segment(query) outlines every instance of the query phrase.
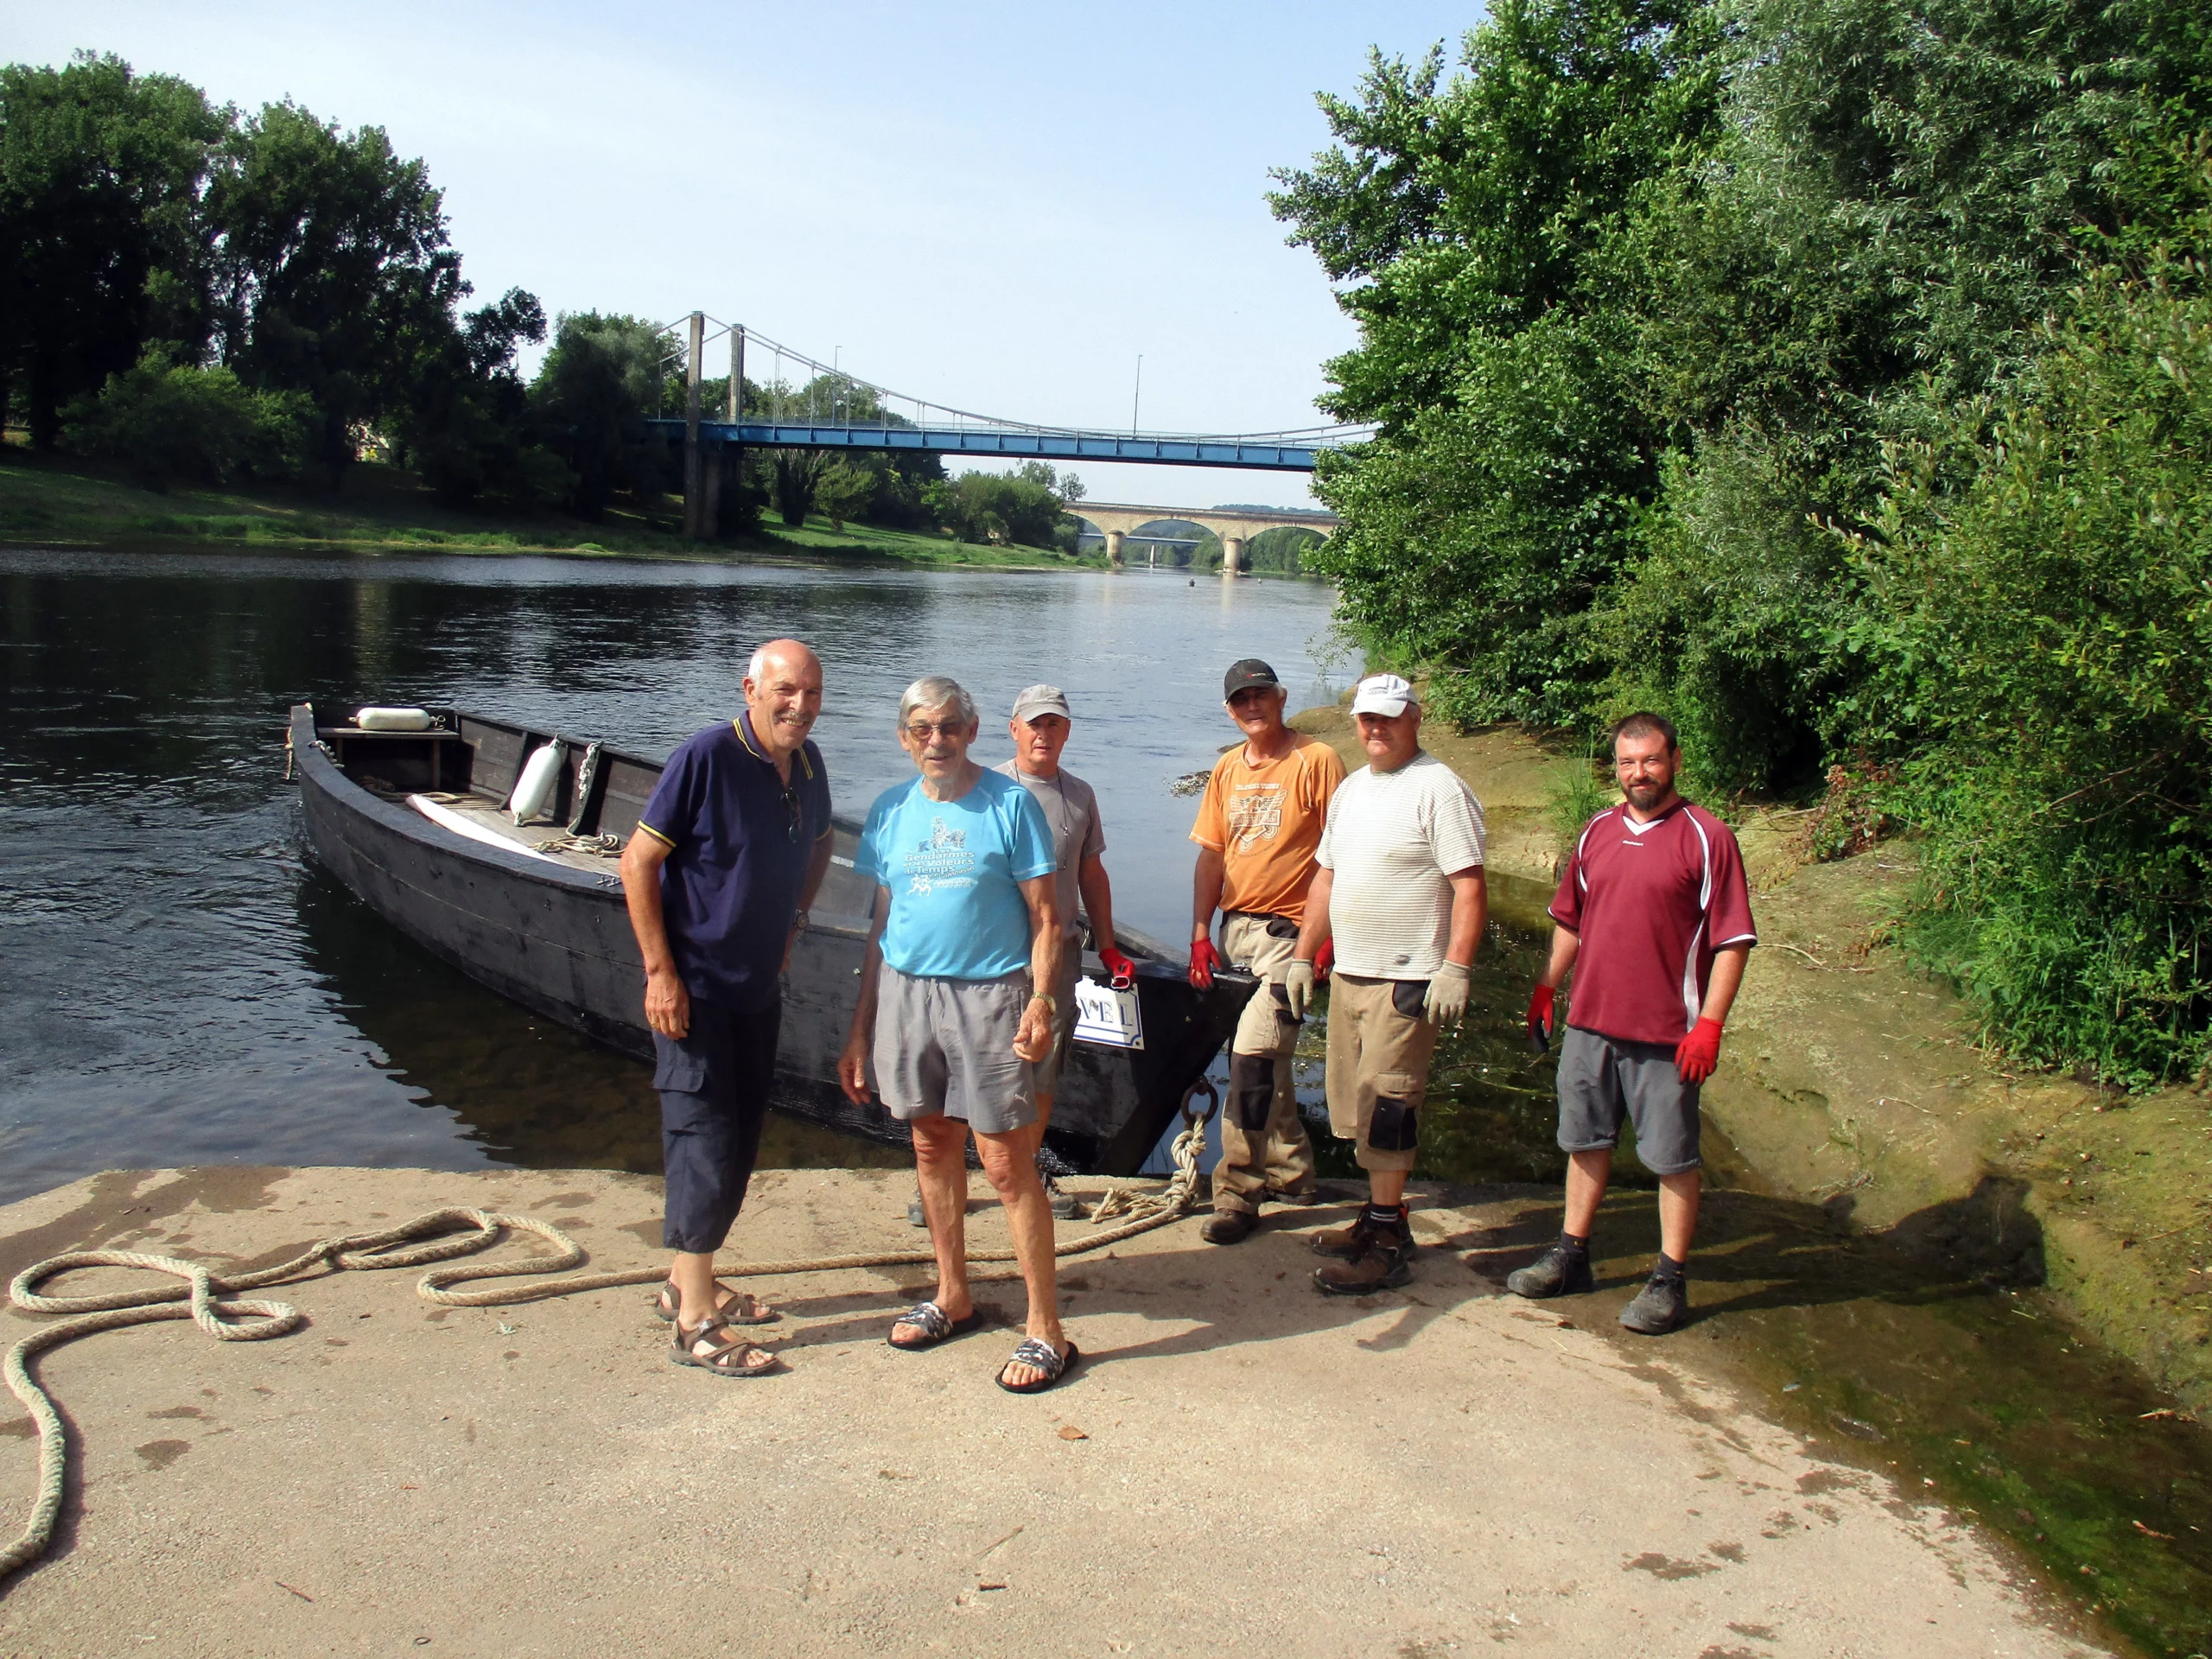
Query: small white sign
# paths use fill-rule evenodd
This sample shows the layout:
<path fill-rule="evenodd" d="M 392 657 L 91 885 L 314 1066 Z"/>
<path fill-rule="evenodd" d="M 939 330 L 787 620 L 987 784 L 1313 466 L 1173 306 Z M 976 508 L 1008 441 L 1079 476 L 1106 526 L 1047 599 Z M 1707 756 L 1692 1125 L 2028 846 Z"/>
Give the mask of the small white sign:
<path fill-rule="evenodd" d="M 1127 1050 L 1141 1050 L 1144 1046 L 1138 993 L 1135 988 L 1121 991 L 1082 976 L 1076 983 L 1077 1019 L 1073 1030 L 1074 1039 L 1098 1046 Z"/>

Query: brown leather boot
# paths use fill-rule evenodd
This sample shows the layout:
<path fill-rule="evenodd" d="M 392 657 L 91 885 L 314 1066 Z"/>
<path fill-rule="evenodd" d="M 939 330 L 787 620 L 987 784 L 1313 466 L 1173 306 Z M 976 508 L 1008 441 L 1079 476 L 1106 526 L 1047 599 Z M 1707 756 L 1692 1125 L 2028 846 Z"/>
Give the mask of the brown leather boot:
<path fill-rule="evenodd" d="M 1357 1259 L 1376 1236 L 1378 1230 L 1367 1217 L 1366 1206 L 1363 1205 L 1358 1214 L 1349 1226 L 1325 1230 L 1313 1236 L 1310 1246 L 1315 1253 L 1325 1256 L 1346 1260 Z"/>
<path fill-rule="evenodd" d="M 1234 1244 L 1249 1236 L 1258 1226 L 1259 1219 L 1255 1212 L 1238 1210 L 1217 1209 L 1201 1227 L 1200 1236 L 1207 1243 L 1220 1245 Z"/>
<path fill-rule="evenodd" d="M 1409 1281 L 1414 1245 L 1406 1206 L 1401 1205 L 1394 1224 L 1371 1221 L 1364 1210 L 1351 1227 L 1341 1230 L 1348 1239 L 1359 1235 L 1360 1249 L 1341 1265 L 1317 1268 L 1313 1279 L 1317 1289 L 1327 1294 L 1357 1295 L 1402 1286 Z"/>
<path fill-rule="evenodd" d="M 1403 1286 L 1411 1279 L 1411 1246 L 1402 1247 L 1388 1238 L 1378 1236 L 1360 1256 L 1348 1262 L 1319 1268 L 1313 1277 L 1317 1288 L 1325 1294 L 1338 1295 L 1359 1295 Z"/>

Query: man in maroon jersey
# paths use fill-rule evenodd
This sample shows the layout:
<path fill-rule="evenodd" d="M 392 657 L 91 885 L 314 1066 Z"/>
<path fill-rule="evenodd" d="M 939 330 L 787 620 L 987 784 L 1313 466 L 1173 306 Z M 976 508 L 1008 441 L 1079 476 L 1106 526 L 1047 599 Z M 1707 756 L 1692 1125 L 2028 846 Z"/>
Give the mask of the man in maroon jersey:
<path fill-rule="evenodd" d="M 1548 966 L 1532 995 L 1528 1028 L 1540 1046 L 1548 1039 L 1556 988 L 1572 969 L 1575 980 L 1558 1063 L 1559 1144 L 1569 1155 L 1563 1231 L 1559 1243 L 1506 1280 L 1515 1294 L 1538 1299 L 1594 1289 L 1587 1246 L 1624 1116 L 1634 1122 L 1638 1157 L 1660 1180 L 1661 1255 L 1649 1283 L 1619 1315 L 1630 1331 L 1657 1336 L 1679 1327 L 1688 1317 L 1684 1268 L 1700 1202 L 1699 1089 L 1716 1067 L 1722 1030 L 1756 935 L 1740 852 L 1729 829 L 1675 790 L 1681 755 L 1673 725 L 1656 714 L 1637 713 L 1613 728 L 1614 766 L 1624 803 L 1599 814 L 1582 830 L 1548 912 L 1556 924 Z"/>

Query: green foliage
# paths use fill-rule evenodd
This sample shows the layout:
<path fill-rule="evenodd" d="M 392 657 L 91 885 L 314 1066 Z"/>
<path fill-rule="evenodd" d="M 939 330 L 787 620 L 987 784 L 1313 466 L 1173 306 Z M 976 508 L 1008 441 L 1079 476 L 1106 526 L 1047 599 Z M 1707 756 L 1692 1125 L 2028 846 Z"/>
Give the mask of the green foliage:
<path fill-rule="evenodd" d="M 2084 290 L 2033 380 L 1988 423 L 1967 410 L 1950 441 L 1979 453 L 1980 469 L 1962 494 L 1948 491 L 1936 445 L 1902 446 L 1893 452 L 1893 489 L 1853 555 L 1881 605 L 1857 631 L 1890 728 L 1925 738 L 1907 767 L 1900 799 L 1925 835 L 1926 903 L 1911 936 L 1927 961 L 1956 976 L 1986 1008 L 1993 1034 L 2032 1060 L 2079 1059 L 2102 1075 L 2139 1084 L 2202 1070 L 2212 997 L 2212 308 L 2203 264 L 2193 257 L 2159 264 L 2139 283 L 2101 276 Z"/>
<path fill-rule="evenodd" d="M 825 468 L 816 485 L 815 503 L 836 529 L 842 530 L 847 519 L 856 518 L 874 500 L 879 480 L 874 472 L 847 461 L 841 461 Z"/>
<path fill-rule="evenodd" d="M 1065 506 L 1053 471 L 1046 462 L 1026 462 L 1015 473 L 1002 475 L 970 471 L 954 480 L 931 486 L 925 494 L 938 519 L 961 540 L 1052 549 L 1058 547 Z"/>
<path fill-rule="evenodd" d="M 217 235 L 213 258 L 215 326 L 224 359 L 249 384 L 307 391 L 321 416 L 316 457 L 334 478 L 356 458 L 356 430 L 406 410 L 423 345 L 454 330 L 454 308 L 468 289 L 460 276 L 460 256 L 448 245 L 441 199 L 423 162 L 400 159 L 381 128 L 365 126 L 347 134 L 289 102 L 268 105 L 242 124 L 226 145 L 208 188 L 205 212 Z"/>
<path fill-rule="evenodd" d="M 181 340 L 194 356 L 207 333 L 200 195 L 216 148 L 229 128 L 230 112 L 212 107 L 200 91 L 170 76 L 137 76 L 120 59 L 80 52 L 60 71 L 16 63 L 0 69 L 0 410 L 10 404 L 11 385 L 22 385 L 34 443 L 49 448 L 60 435 L 61 404 L 132 367 L 149 339 Z"/>
<path fill-rule="evenodd" d="M 585 517 L 597 518 L 619 492 L 641 497 L 665 489 L 671 472 L 665 443 L 650 435 L 644 423 L 651 416 L 661 373 L 662 345 L 653 325 L 632 316 L 591 313 L 563 314 L 556 321 L 555 340 L 530 388 L 530 406 L 544 448 L 575 477 L 569 505 Z"/>
<path fill-rule="evenodd" d="M 18 64 L 0 70 L 0 408 L 20 382 L 35 444 L 49 448 L 60 435 L 60 404 L 130 369 L 149 341 L 168 341 L 178 364 L 219 363 L 247 388 L 308 397 L 316 416 L 308 456 L 333 484 L 372 432 L 394 442 L 451 501 L 491 491 L 520 500 L 559 486 L 555 460 L 530 453 L 526 402 L 511 364 L 515 342 L 543 337 L 537 302 L 518 290 L 463 319 L 457 308 L 468 293 L 424 163 L 397 156 L 380 128 L 343 131 L 288 102 L 243 117 L 175 78 L 137 75 L 118 59 L 80 54 L 60 72 Z M 160 455 L 146 461 L 150 474 L 172 465 Z"/>
<path fill-rule="evenodd" d="M 1600 811 L 1618 802 L 1619 794 L 1602 764 L 1593 760 L 1571 768 L 1548 791 L 1545 812 L 1560 859 L 1564 860 L 1571 852 L 1584 827 Z"/>
<path fill-rule="evenodd" d="M 573 473 L 550 451 L 529 442 L 529 397 L 513 363 L 520 344 L 541 342 L 546 332 L 543 309 L 535 296 L 518 289 L 467 315 L 459 329 L 434 328 L 416 336 L 405 405 L 391 423 L 407 458 L 430 486 L 448 503 L 459 505 L 488 492 L 524 505 L 565 501 L 574 492 Z"/>
<path fill-rule="evenodd" d="M 1378 437 L 1323 466 L 1316 491 L 1345 521 L 1314 566 L 1338 582 L 1351 622 L 1379 660 L 1454 666 L 1452 714 L 1466 720 L 1514 715 L 1553 723 L 1577 710 L 1597 672 L 1577 620 L 1633 550 L 1635 509 L 1654 493 L 1660 435 L 1631 391 L 1635 333 L 1620 314 L 1605 253 L 1609 234 L 1645 183 L 1712 130 L 1719 103 L 1716 15 L 1695 0 L 1509 0 L 1465 41 L 1461 75 L 1440 88 L 1441 48 L 1416 66 L 1374 57 L 1356 103 L 1325 96 L 1319 102 L 1339 145 L 1304 172 L 1281 172 L 1272 205 L 1344 289 L 1339 302 L 1361 326 L 1361 346 L 1329 365 L 1338 388 L 1325 402 L 1338 418 L 1381 422 Z"/>
<path fill-rule="evenodd" d="M 175 362 L 173 349 L 156 345 L 130 370 L 110 378 L 100 393 L 75 399 L 64 414 L 70 446 L 83 453 L 122 460 L 143 486 L 162 491 L 177 479 L 216 484 L 296 475 L 308 451 L 315 416 L 312 404 L 301 393 L 261 391 L 248 388 L 227 368 L 203 368 Z"/>
<path fill-rule="evenodd" d="M 1324 540 L 1319 532 L 1295 526 L 1279 526 L 1264 531 L 1248 543 L 1245 554 L 1249 567 L 1255 573 L 1297 575 Z"/>
<path fill-rule="evenodd" d="M 1317 486 L 1346 521 L 1318 563 L 1340 582 L 1343 617 L 1374 660 L 1431 673 L 1440 714 L 1597 728 L 1630 707 L 1662 709 L 1682 728 L 1690 784 L 1710 799 L 1833 785 L 1812 830 L 1821 851 L 1850 851 L 1902 821 L 1927 841 L 1929 888 L 1903 937 L 1967 985 L 2003 1043 L 2137 1082 L 2204 1065 L 2207 694 L 2201 346 L 2212 135 L 2212 22 L 2182 0 L 1720 0 L 1666 10 L 1579 0 L 1516 0 L 1467 39 L 1461 77 L 1440 86 L 1443 60 L 1372 63 L 1356 101 L 1322 100 L 1339 144 L 1274 199 L 1341 290 L 1362 342 L 1333 365 L 1332 413 L 1378 423 L 1376 438 L 1325 462 Z"/>

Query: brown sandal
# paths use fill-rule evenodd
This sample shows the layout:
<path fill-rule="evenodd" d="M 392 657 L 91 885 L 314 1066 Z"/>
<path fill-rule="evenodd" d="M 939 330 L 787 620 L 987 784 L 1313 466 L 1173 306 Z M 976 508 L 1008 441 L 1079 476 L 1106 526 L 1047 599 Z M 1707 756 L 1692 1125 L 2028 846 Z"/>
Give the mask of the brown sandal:
<path fill-rule="evenodd" d="M 674 1337 L 670 1357 L 671 1363 L 697 1367 L 726 1377 L 753 1377 L 779 1370 L 782 1363 L 776 1356 L 735 1338 L 722 1343 L 714 1340 L 714 1332 L 728 1330 L 730 1321 L 711 1315 L 688 1332 L 679 1321 L 673 1321 Z M 747 1354 L 759 1354 L 760 1358 L 747 1362 Z"/>
<path fill-rule="evenodd" d="M 715 1281 L 717 1291 L 728 1294 L 718 1298 L 715 1316 L 732 1326 L 755 1326 L 776 1322 L 781 1319 L 780 1313 L 760 1303 L 753 1294 Z M 680 1298 L 672 1281 L 664 1282 L 651 1304 L 657 1318 L 673 1324 L 680 1309 Z"/>

